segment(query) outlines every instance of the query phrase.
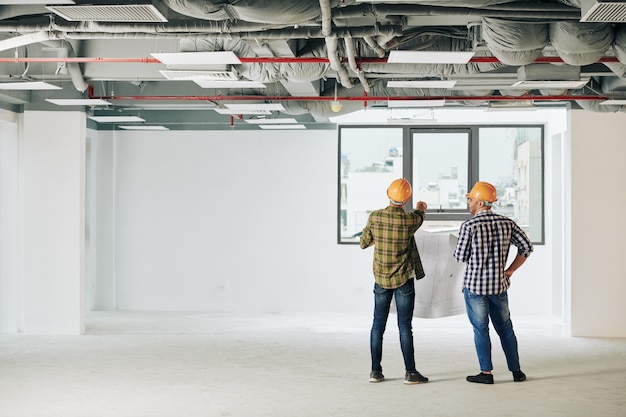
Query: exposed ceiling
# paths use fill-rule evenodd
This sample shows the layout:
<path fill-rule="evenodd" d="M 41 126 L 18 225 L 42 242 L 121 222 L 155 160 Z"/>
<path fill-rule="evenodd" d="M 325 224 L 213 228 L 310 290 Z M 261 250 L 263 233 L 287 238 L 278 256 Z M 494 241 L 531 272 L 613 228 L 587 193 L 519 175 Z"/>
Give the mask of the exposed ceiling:
<path fill-rule="evenodd" d="M 626 23 L 626 3 L 603 0 L 522 1 L 490 0 L 360 1 L 244 0 L 218 1 L 188 0 L 84 1 L 0 0 L 0 107 L 14 111 L 87 109 L 89 116 L 139 116 L 144 122 L 114 123 L 89 119 L 92 128 L 117 130 L 121 126 L 164 126 L 170 129 L 260 129 L 268 120 L 285 119 L 286 127 L 298 121 L 308 128 L 330 128 L 329 117 L 371 107 L 439 106 L 545 106 L 566 103 L 589 111 L 618 112 L 626 101 L 602 102 L 626 99 Z M 241 104 L 252 105 L 250 111 L 228 108 Z M 66 99 L 91 100 L 76 103 Z"/>

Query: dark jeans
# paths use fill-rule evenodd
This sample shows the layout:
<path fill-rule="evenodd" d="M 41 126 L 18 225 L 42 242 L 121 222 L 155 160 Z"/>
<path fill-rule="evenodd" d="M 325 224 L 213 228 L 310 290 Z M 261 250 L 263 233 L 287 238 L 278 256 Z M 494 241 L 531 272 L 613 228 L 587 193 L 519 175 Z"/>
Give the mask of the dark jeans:
<path fill-rule="evenodd" d="M 382 371 L 381 363 L 382 359 L 383 337 L 386 327 L 387 320 L 390 310 L 391 301 L 395 296 L 395 302 L 397 309 L 397 317 L 401 348 L 407 373 L 416 371 L 414 353 L 414 346 L 412 328 L 412 322 L 414 307 L 415 294 L 414 279 L 409 279 L 405 284 L 398 288 L 394 289 L 385 289 L 376 284 L 374 286 L 374 300 L 375 302 L 373 323 L 370 336 L 370 344 L 372 364 L 372 371 Z"/>
<path fill-rule="evenodd" d="M 518 345 L 516 337 L 510 317 L 510 313 L 508 305 L 508 296 L 506 291 L 499 294 L 485 296 L 472 293 L 465 288 L 464 292 L 468 317 L 474 329 L 474 341 L 481 371 L 491 371 L 493 368 L 491 354 L 491 342 L 489 332 L 489 319 L 490 319 L 500 339 L 509 370 L 514 371 L 520 370 L 520 365 L 518 353 Z"/>

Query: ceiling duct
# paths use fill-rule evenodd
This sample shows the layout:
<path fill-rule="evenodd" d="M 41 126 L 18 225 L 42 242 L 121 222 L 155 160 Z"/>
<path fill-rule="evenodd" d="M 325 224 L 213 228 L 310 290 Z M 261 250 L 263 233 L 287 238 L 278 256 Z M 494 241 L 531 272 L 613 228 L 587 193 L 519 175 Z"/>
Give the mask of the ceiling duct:
<path fill-rule="evenodd" d="M 148 2 L 146 4 L 110 5 L 68 5 L 46 6 L 47 9 L 64 19 L 68 21 L 86 21 L 109 22 L 168 22 L 166 18 L 152 3 Z"/>
<path fill-rule="evenodd" d="M 527 87 L 531 89 L 550 88 L 561 88 L 570 89 L 581 88 L 590 80 L 586 79 L 581 79 L 580 71 L 580 67 L 568 65 L 559 65 L 543 64 L 532 64 L 520 66 L 517 71 L 517 77 L 518 81 L 511 87 Z"/>
<path fill-rule="evenodd" d="M 626 22 L 626 1 L 604 0 L 581 0 L 581 22 Z"/>

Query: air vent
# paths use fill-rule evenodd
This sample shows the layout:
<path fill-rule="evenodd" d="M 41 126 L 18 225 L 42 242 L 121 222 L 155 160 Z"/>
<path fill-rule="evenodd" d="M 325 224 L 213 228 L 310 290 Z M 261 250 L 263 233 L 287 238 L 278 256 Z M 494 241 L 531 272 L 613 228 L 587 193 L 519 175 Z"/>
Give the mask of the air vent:
<path fill-rule="evenodd" d="M 238 80 L 237 74 L 232 71 L 219 71 L 173 70 L 161 70 L 160 73 L 169 80 L 199 80 L 222 81 L 233 81 Z"/>
<path fill-rule="evenodd" d="M 598 0 L 581 0 L 581 22 L 626 22 L 626 2 L 622 1 Z"/>
<path fill-rule="evenodd" d="M 134 4 L 132 5 L 88 5 L 82 6 L 78 5 L 68 6 L 46 6 L 47 9 L 59 16 L 68 21 L 88 21 L 111 22 L 167 22 L 167 20 L 153 4 Z"/>

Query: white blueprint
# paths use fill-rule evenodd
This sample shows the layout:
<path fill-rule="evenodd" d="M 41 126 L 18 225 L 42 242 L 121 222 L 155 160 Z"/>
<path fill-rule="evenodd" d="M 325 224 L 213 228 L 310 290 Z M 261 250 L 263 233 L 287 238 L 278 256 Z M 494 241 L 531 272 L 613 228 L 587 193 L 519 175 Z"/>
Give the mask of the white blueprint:
<path fill-rule="evenodd" d="M 465 264 L 456 262 L 453 257 L 453 253 L 456 247 L 457 237 L 451 234 L 445 235 L 418 230 L 415 236 L 417 245 L 425 272 L 425 277 L 416 281 L 416 294 L 414 316 L 422 318 L 433 318 L 451 316 L 465 313 L 465 304 L 462 289 L 462 283 Z"/>

